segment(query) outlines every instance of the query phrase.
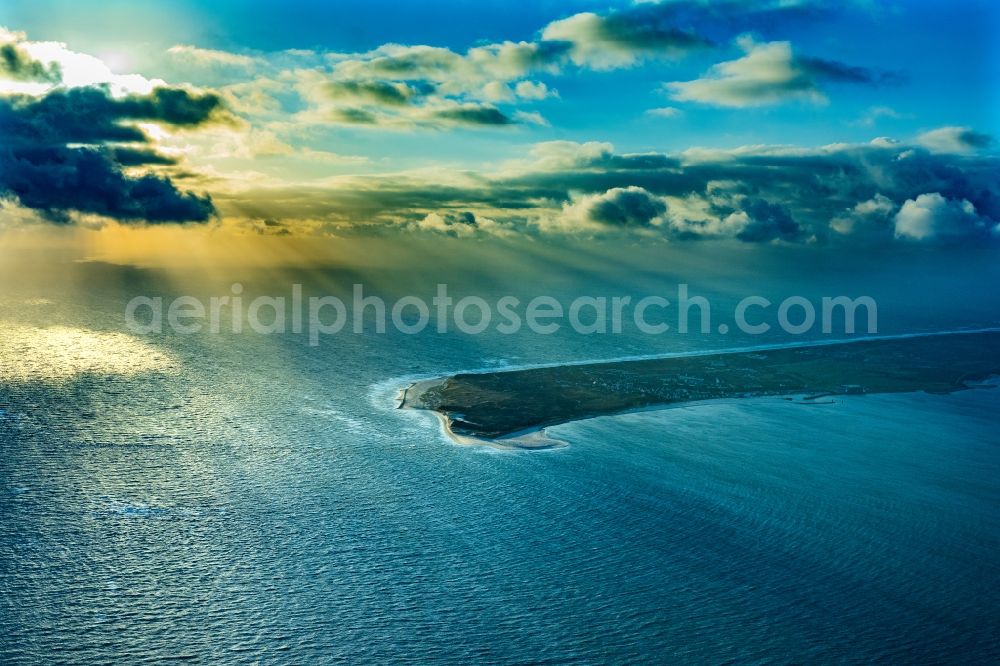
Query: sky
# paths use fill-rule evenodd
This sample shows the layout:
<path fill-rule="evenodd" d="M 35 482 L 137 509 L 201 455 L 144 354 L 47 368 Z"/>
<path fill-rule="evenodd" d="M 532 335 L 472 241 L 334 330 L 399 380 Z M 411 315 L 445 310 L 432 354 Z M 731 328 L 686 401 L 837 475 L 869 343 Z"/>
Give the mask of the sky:
<path fill-rule="evenodd" d="M 135 244 L 210 243 L 221 235 L 307 240 L 376 237 L 420 244 L 442 237 L 484 244 L 515 239 L 557 244 L 589 240 L 671 244 L 806 245 L 837 253 L 860 247 L 982 248 L 1000 242 L 1000 46 L 1000 6 L 985 0 L 950 2 L 667 0 L 660 2 L 301 2 L 149 2 L 40 0 L 0 4 L 0 233 L 79 236 L 79 229 Z"/>

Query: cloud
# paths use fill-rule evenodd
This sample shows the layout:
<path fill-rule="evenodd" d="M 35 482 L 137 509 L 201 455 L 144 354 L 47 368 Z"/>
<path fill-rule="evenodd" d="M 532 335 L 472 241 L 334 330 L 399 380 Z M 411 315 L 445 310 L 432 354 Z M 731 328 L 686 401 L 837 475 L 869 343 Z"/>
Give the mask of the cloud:
<path fill-rule="evenodd" d="M 830 224 L 831 230 L 839 235 L 869 242 L 883 242 L 892 238 L 895 232 L 895 213 L 900 207 L 890 199 L 880 193 L 876 193 L 872 198 L 860 202 L 833 217 Z"/>
<path fill-rule="evenodd" d="M 745 35 L 736 41 L 746 54 L 738 59 L 715 64 L 703 77 L 691 81 L 666 83 L 664 88 L 673 99 L 729 107 L 747 107 L 774 104 L 797 99 L 817 103 L 827 101 L 820 85 L 824 82 L 834 82 L 876 85 L 893 80 L 893 76 L 832 61 L 796 56 L 789 42 L 758 43 Z"/>
<path fill-rule="evenodd" d="M 979 240 L 986 240 L 1000 236 L 1000 227 L 996 221 L 981 217 L 972 203 L 965 199 L 958 200 L 945 198 L 939 192 L 921 194 L 914 199 L 907 199 L 895 217 L 895 234 L 897 238 L 911 241 L 953 244 Z"/>
<path fill-rule="evenodd" d="M 917 137 L 918 144 L 935 152 L 964 154 L 975 152 L 989 147 L 994 144 L 994 139 L 989 135 L 975 131 L 968 127 L 945 126 L 922 134 Z"/>
<path fill-rule="evenodd" d="M 419 82 L 414 84 L 381 80 L 348 80 L 346 81 L 333 81 L 326 84 L 326 92 L 333 100 L 345 100 L 357 103 L 371 103 L 380 105 L 397 106 L 409 104 L 434 92 L 436 86 L 428 82 Z"/>
<path fill-rule="evenodd" d="M 492 105 L 467 103 L 457 106 L 437 110 L 433 112 L 433 117 L 455 124 L 466 125 L 491 125 L 500 126 L 512 124 L 514 121 Z"/>
<path fill-rule="evenodd" d="M 414 225 L 417 230 L 437 232 L 456 237 L 465 237 L 475 235 L 476 231 L 476 218 L 474 214 L 467 212 L 455 215 L 451 214 L 441 215 L 432 211 Z"/>
<path fill-rule="evenodd" d="M 582 196 L 564 205 L 560 215 L 551 222 L 551 226 L 574 231 L 592 231 L 634 229 L 649 229 L 663 224 L 667 206 L 663 200 L 640 187 L 630 186 L 622 188 L 612 188 L 600 194 Z"/>
<path fill-rule="evenodd" d="M 598 70 L 606 70 L 633 66 L 651 58 L 678 57 L 713 45 L 720 39 L 727 39 L 742 32 L 769 32 L 777 28 L 789 28 L 803 21 L 817 21 L 843 9 L 842 4 L 817 0 L 758 0 L 754 2 L 743 0 L 668 0 L 659 2 L 635 2 L 629 6 L 603 13 L 583 12 L 548 24 L 541 32 L 542 41 L 569 44 L 568 56 L 575 65 Z"/>
<path fill-rule="evenodd" d="M 658 3 L 641 2 L 601 13 L 583 12 L 545 24 L 530 40 L 481 43 L 463 50 L 428 45 L 387 43 L 362 53 L 340 53 L 287 50 L 263 54 L 242 54 L 177 44 L 166 52 L 173 60 L 206 71 L 189 73 L 210 84 L 232 83 L 224 92 L 234 108 L 247 115 L 292 114 L 301 125 L 343 124 L 395 129 L 511 126 L 518 121 L 539 124 L 544 121 L 538 109 L 524 107 L 559 95 L 544 78 L 562 75 L 574 68 L 605 70 L 633 66 L 650 60 L 683 56 L 744 31 L 764 28 L 805 17 L 813 19 L 830 11 L 826 2 L 775 0 L 748 3 L 743 0 L 674 0 Z M 864 77 L 867 71 L 817 59 L 803 59 L 799 66 L 825 80 L 851 81 Z M 256 82 L 233 82 L 233 70 L 242 68 L 259 76 Z"/>
<path fill-rule="evenodd" d="M 177 159 L 170 156 L 159 153 L 153 149 L 141 148 L 123 147 L 119 146 L 108 150 L 114 162 L 123 167 L 127 167 L 147 165 L 173 165 L 177 164 Z"/>
<path fill-rule="evenodd" d="M 577 196 L 564 205 L 560 214 L 550 219 L 544 219 L 539 223 L 542 229 L 576 233 L 618 233 L 623 231 L 638 232 L 644 235 L 656 235 L 673 240 L 689 240 L 719 238 L 733 238 L 750 243 L 799 240 L 801 229 L 784 207 L 759 198 L 741 197 L 731 203 L 722 197 L 714 201 L 703 200 L 701 207 L 690 199 L 686 201 L 654 194 L 641 187 L 629 186 L 612 188 L 601 194 Z"/>
<path fill-rule="evenodd" d="M 86 148 L 71 149 L 49 148 L 0 154 L 0 168 L 3 172 L 0 189 L 4 195 L 16 197 L 21 205 L 43 212 L 50 221 L 64 223 L 69 221 L 68 211 L 90 213 L 123 221 L 137 221 L 152 223 L 193 221 L 204 222 L 214 214 L 211 198 L 180 192 L 169 179 L 153 175 L 131 177 L 124 174 L 112 151 L 106 149 Z"/>
<path fill-rule="evenodd" d="M 197 93 L 178 88 L 157 88 L 147 95 L 130 95 L 116 100 L 106 88 L 57 89 L 40 98 L 24 96 L 0 97 L 0 197 L 17 200 L 22 206 L 39 211 L 53 222 L 70 222 L 72 212 L 94 214 L 123 221 L 156 223 L 207 220 L 216 213 L 210 197 L 181 192 L 167 177 L 148 173 L 133 175 L 127 172 L 128 168 L 172 165 L 174 160 L 147 147 L 148 137 L 135 123 L 140 120 L 190 128 L 214 121 L 222 112 L 221 99 L 213 93 Z"/>
<path fill-rule="evenodd" d="M 438 128 L 461 127 L 505 127 L 524 121 L 535 122 L 542 117 L 520 115 L 516 118 L 509 117 L 492 104 L 470 102 L 466 103 L 444 101 L 431 105 L 427 105 L 407 108 L 402 112 L 387 112 L 371 107 L 335 107 L 328 112 L 328 119 L 345 124 L 405 128 L 421 126 Z"/>
<path fill-rule="evenodd" d="M 490 82 L 508 83 L 521 80 L 536 72 L 555 71 L 569 47 L 564 44 L 551 44 L 543 42 L 512 42 L 508 41 L 470 48 L 463 54 L 441 47 L 388 44 L 368 52 L 359 54 L 332 54 L 328 56 L 332 64 L 331 71 L 327 75 L 329 80 L 346 81 L 424 82 L 434 84 L 441 95 L 474 95 Z"/>
<path fill-rule="evenodd" d="M 679 165 L 678 158 L 659 153 L 650 153 L 616 154 L 611 143 L 594 141 L 582 143 L 558 140 L 536 143 L 529 152 L 534 161 L 529 164 L 516 164 L 514 170 L 517 174 L 528 170 L 535 173 L 612 172 L 627 170 L 668 169 Z"/>
<path fill-rule="evenodd" d="M 112 108 L 117 108 L 119 117 L 166 123 L 175 126 L 192 126 L 205 124 L 211 122 L 230 122 L 231 120 L 225 113 L 222 98 L 215 92 L 192 92 L 184 88 L 158 87 L 145 95 L 131 95 L 119 100 L 113 100 Z M 54 97 L 50 95 L 47 99 Z"/>
<path fill-rule="evenodd" d="M 297 71 L 299 94 L 313 106 L 313 113 L 301 114 L 304 120 L 372 125 L 383 127 L 495 126 L 511 124 L 503 118 L 526 118 L 535 111 L 482 110 L 473 112 L 461 110 L 469 105 L 518 104 L 557 96 L 539 77 L 560 75 L 572 67 L 601 70 L 630 67 L 655 58 L 678 57 L 715 43 L 703 33 L 711 27 L 730 38 L 736 28 L 747 29 L 797 16 L 816 13 L 812 3 L 789 3 L 785 0 L 770 0 L 752 5 L 741 0 L 722 0 L 714 4 L 697 0 L 677 0 L 663 3 L 641 3 L 604 13 L 582 12 L 547 24 L 533 41 L 505 41 L 476 46 L 461 52 L 447 48 L 424 45 L 386 44 L 365 53 L 327 54 L 329 69 Z M 797 65 L 804 77 L 835 81 L 856 81 L 867 76 L 867 70 L 816 59 L 803 58 Z"/>
<path fill-rule="evenodd" d="M 5 144 L 36 146 L 73 143 L 79 144 L 112 141 L 145 141 L 146 137 L 137 126 L 125 121 L 153 121 L 177 127 L 190 127 L 226 120 L 222 100 L 217 94 L 192 92 L 182 88 L 161 87 L 146 95 L 132 95 L 114 99 L 105 88 L 58 89 L 40 98 L 21 96 L 0 97 L 0 124 L 4 131 L 0 139 Z"/>
<path fill-rule="evenodd" d="M 330 54 L 328 58 L 333 66 L 331 74 L 334 79 L 353 79 L 424 80 L 451 84 L 453 92 L 470 89 L 494 80 L 506 82 L 520 79 L 533 72 L 553 71 L 565 58 L 570 46 L 564 43 L 504 41 L 470 48 L 463 54 L 441 47 L 417 45 L 386 44 L 366 53 L 354 54 Z"/>
<path fill-rule="evenodd" d="M 311 107 L 298 115 L 299 121 L 319 123 L 329 122 L 403 129 L 411 128 L 498 127 L 514 125 L 521 120 L 536 122 L 540 115 L 520 116 L 497 108 L 497 103 L 512 103 L 525 100 L 537 101 L 554 95 L 544 83 L 522 78 L 540 57 L 539 45 L 507 42 L 474 48 L 462 55 L 448 49 L 424 46 L 387 45 L 368 53 L 345 56 L 330 56 L 334 61 L 331 71 L 304 70 L 294 73 L 296 89 Z"/>
<path fill-rule="evenodd" d="M 732 205 L 704 202 L 701 207 L 691 201 L 676 200 L 671 197 L 655 195 L 641 187 L 631 186 L 623 188 L 613 188 L 602 194 L 582 197 L 565 206 L 557 224 L 564 230 L 573 232 L 638 230 L 653 232 L 665 238 L 675 240 L 688 240 L 718 238 L 736 238 L 744 242 L 757 243 L 779 240 L 794 241 L 801 235 L 799 226 L 782 206 L 760 199 L 744 197 Z"/>
<path fill-rule="evenodd" d="M 347 124 L 366 125 L 374 125 L 379 123 L 379 119 L 374 113 L 360 108 L 344 107 L 334 109 L 331 113 L 330 118 L 337 121 Z"/>
<path fill-rule="evenodd" d="M 185 65 L 204 68 L 233 68 L 243 70 L 252 70 L 258 63 L 258 59 L 250 56 L 212 49 L 206 49 L 191 45 L 175 45 L 166 50 L 169 56 Z"/>
<path fill-rule="evenodd" d="M 600 70 L 607 70 L 634 65 L 643 57 L 658 55 L 680 55 L 696 48 L 707 46 L 710 41 L 693 31 L 682 29 L 669 23 L 670 16 L 657 6 L 641 7 L 601 15 L 589 12 L 576 14 L 568 18 L 552 22 L 542 30 L 542 39 L 553 42 L 563 42 L 570 45 L 569 55 L 574 64 Z"/>
<path fill-rule="evenodd" d="M 32 41 L 22 32 L 13 32 L 0 27 L 0 94 L 9 93 L 41 96 L 58 86 L 66 88 L 105 86 L 114 97 L 129 94 L 149 94 L 155 87 L 164 86 L 165 82 L 159 79 L 149 79 L 137 74 L 116 74 L 99 58 L 70 50 L 65 43 Z"/>
<path fill-rule="evenodd" d="M 900 242 L 940 242 L 940 236 L 956 237 L 955 242 L 981 242 L 987 235 L 945 233 L 943 224 L 934 223 L 935 233 L 916 234 L 905 222 L 897 228 L 896 216 L 905 206 L 904 221 L 918 203 L 930 203 L 920 195 L 934 193 L 962 208 L 967 200 L 981 226 L 964 219 L 969 229 L 991 229 L 1000 221 L 1000 161 L 996 157 L 934 153 L 921 147 L 882 138 L 868 143 L 833 145 L 809 148 L 775 145 L 748 146 L 731 149 L 693 149 L 678 153 L 617 153 L 609 143 L 554 141 L 534 145 L 528 159 L 502 163 L 484 172 L 442 170 L 334 178 L 310 188 L 262 188 L 225 195 L 223 203 L 267 217 L 324 219 L 338 231 L 392 229 L 436 213 L 443 218 L 459 209 L 496 222 L 495 229 L 526 234 L 638 235 L 680 242 L 701 239 L 729 239 L 750 243 L 780 242 L 837 245 L 867 245 Z M 480 224 L 476 234 L 491 233 Z"/>
<path fill-rule="evenodd" d="M 748 198 L 743 199 L 739 205 L 739 210 L 734 214 L 741 215 L 742 227 L 735 235 L 740 241 L 757 243 L 777 240 L 794 241 L 801 235 L 801 228 L 782 205 L 758 198 Z"/>
<path fill-rule="evenodd" d="M 33 82 L 58 83 L 61 79 L 61 71 L 57 63 L 47 65 L 33 58 L 21 47 L 14 42 L 0 44 L 0 78 L 23 82 Z"/>
<path fill-rule="evenodd" d="M 903 82 L 905 77 L 897 72 L 890 72 L 878 71 L 863 67 L 844 64 L 839 62 L 812 57 L 801 56 L 796 58 L 795 62 L 806 74 L 819 81 L 823 81 L 872 85 L 895 85 Z"/>
<path fill-rule="evenodd" d="M 466 238 L 490 236 L 497 237 L 512 237 L 517 235 L 516 229 L 490 218 L 464 211 L 456 213 L 443 213 L 431 212 L 415 222 L 404 227 L 415 232 L 432 233 L 459 238 Z"/>
<path fill-rule="evenodd" d="M 867 127 L 872 127 L 883 118 L 892 119 L 901 119 L 907 117 L 888 106 L 874 106 L 869 108 L 855 124 Z"/>
<path fill-rule="evenodd" d="M 538 112 L 520 111 L 515 111 L 513 115 L 514 120 L 518 122 L 545 127 L 549 127 L 550 123 Z"/>
<path fill-rule="evenodd" d="M 289 236 L 293 235 L 292 230 L 283 222 L 273 219 L 268 218 L 263 220 L 254 221 L 251 225 L 252 230 L 259 235 L 266 236 Z"/>
<path fill-rule="evenodd" d="M 675 107 L 661 107 L 647 110 L 645 113 L 650 116 L 662 118 L 676 118 L 683 115 L 683 111 Z"/>
<path fill-rule="evenodd" d="M 541 100 L 551 96 L 559 96 L 556 92 L 548 88 L 545 83 L 525 80 L 517 83 L 515 87 L 516 96 L 522 99 L 535 100 Z"/>

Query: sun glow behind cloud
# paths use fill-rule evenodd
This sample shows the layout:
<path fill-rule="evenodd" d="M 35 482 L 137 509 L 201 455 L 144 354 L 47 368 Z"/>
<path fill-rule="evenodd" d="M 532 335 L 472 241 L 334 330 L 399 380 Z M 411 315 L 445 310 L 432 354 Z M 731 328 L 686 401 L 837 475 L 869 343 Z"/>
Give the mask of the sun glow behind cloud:
<path fill-rule="evenodd" d="M 130 93 L 147 94 L 165 81 L 158 79 L 150 79 L 138 74 L 121 74 L 114 71 L 112 66 L 126 68 L 132 60 L 123 51 L 109 52 L 103 54 L 108 60 L 71 50 L 65 43 L 52 41 L 26 41 L 23 34 L 0 28 L 0 42 L 18 42 L 20 47 L 34 59 L 48 66 L 56 66 L 61 75 L 61 80 L 57 82 L 14 81 L 0 79 L 0 93 L 17 93 L 33 95 L 41 95 L 58 85 L 70 88 L 107 85 L 113 95 L 119 97 Z"/>

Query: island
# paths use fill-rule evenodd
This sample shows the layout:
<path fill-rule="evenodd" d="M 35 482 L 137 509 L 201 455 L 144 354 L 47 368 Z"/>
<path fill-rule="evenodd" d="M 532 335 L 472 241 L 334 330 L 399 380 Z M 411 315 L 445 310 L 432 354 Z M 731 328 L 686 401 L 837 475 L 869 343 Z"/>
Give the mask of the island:
<path fill-rule="evenodd" d="M 641 359 L 465 373 L 417 382 L 401 391 L 399 408 L 429 410 L 441 416 L 449 436 L 462 443 L 485 443 L 504 448 L 546 448 L 561 444 L 544 433 L 547 426 L 593 417 L 703 401 L 783 395 L 808 404 L 835 395 L 924 391 L 932 393 L 947 393 L 984 384 L 985 380 L 1000 374 L 1000 330 L 993 329 L 847 340 Z"/>

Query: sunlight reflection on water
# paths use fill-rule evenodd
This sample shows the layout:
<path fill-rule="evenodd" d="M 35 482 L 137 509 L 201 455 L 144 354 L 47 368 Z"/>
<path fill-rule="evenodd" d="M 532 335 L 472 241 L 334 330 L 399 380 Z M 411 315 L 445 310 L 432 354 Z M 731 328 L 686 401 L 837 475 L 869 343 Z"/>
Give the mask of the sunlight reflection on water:
<path fill-rule="evenodd" d="M 149 372 L 172 373 L 179 369 L 177 362 L 166 354 L 128 334 L 100 332 L 60 326 L 42 328 L 6 323 L 2 325 L 3 334 L 0 338 L 0 381 L 14 383 L 30 381 L 65 381 L 84 374 L 96 374 L 130 376 Z"/>

